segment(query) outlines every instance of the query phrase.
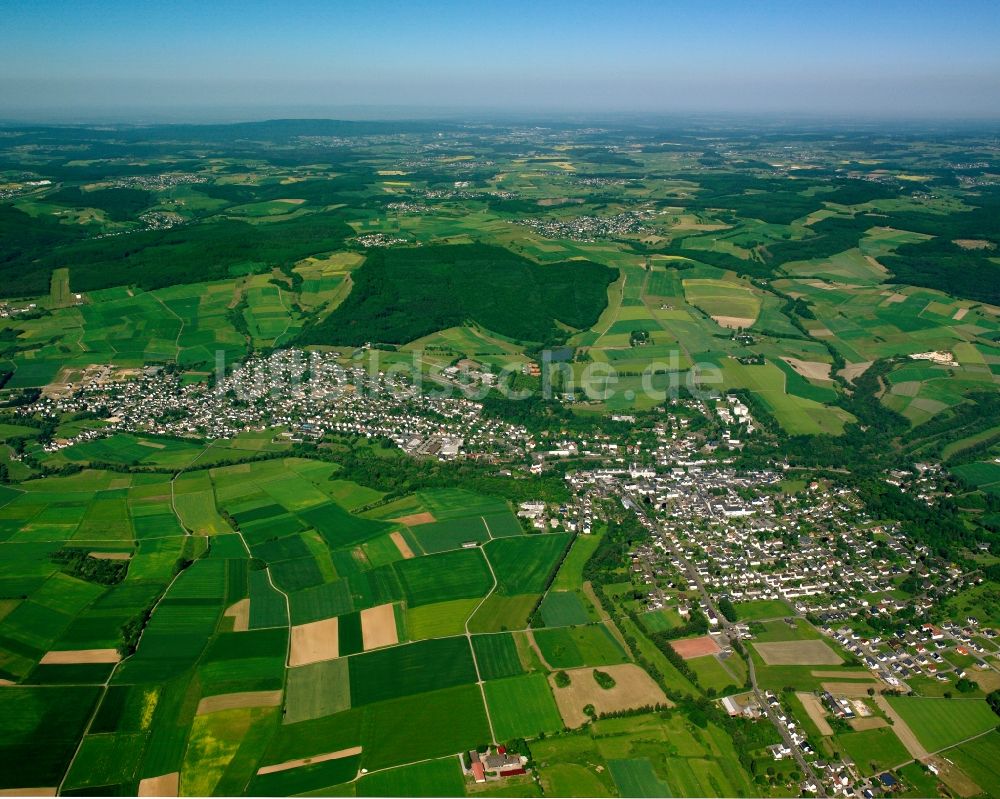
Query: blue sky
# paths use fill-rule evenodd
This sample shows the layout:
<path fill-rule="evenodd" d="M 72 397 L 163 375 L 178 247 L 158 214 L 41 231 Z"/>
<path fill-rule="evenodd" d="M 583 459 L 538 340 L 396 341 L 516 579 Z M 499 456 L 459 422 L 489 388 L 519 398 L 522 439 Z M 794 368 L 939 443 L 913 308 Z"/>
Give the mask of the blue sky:
<path fill-rule="evenodd" d="M 130 0 L 0 0 L 4 50 L 0 81 L 0 117 L 118 114 L 236 116 L 246 118 L 296 108 L 314 108 L 316 115 L 346 106 L 421 110 L 559 112 L 746 112 L 915 117 L 1000 117 L 1000 2 L 893 0 L 697 2 L 601 2 L 549 0 L 444 1 L 256 0 Z"/>

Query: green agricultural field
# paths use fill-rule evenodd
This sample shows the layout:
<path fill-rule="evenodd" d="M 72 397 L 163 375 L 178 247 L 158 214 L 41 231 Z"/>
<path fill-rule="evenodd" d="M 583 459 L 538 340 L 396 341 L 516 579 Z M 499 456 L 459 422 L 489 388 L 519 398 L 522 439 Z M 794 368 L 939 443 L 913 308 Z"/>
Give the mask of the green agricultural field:
<path fill-rule="evenodd" d="M 516 738 L 535 738 L 540 733 L 550 733 L 562 729 L 563 723 L 553 697 L 546 677 L 541 674 L 529 674 L 500 680 L 486 681 L 484 688 L 494 731 L 498 739 L 504 741 Z"/>
<path fill-rule="evenodd" d="M 484 548 L 497 579 L 497 592 L 505 596 L 542 592 L 554 573 L 570 542 L 568 535 L 548 534 L 503 539 L 489 542 Z"/>
<path fill-rule="evenodd" d="M 5 722 L 0 737 L 0 760 L 5 766 L 0 772 L 0 783 L 4 789 L 21 790 L 58 785 L 69 767 L 88 721 L 100 695 L 98 687 L 7 687 L 0 694 L 0 707 Z"/>
<path fill-rule="evenodd" d="M 357 796 L 374 797 L 388 797 L 399 796 L 418 797 L 459 796 L 463 794 L 464 786 L 460 767 L 454 756 L 441 759 L 393 768 L 363 777 L 357 784 Z"/>
<path fill-rule="evenodd" d="M 467 638 L 459 636 L 418 642 L 357 655 L 349 659 L 351 707 L 474 682 L 476 677 L 470 646 Z"/>
<path fill-rule="evenodd" d="M 541 606 L 542 619 L 547 627 L 575 626 L 588 623 L 591 619 L 587 606 L 578 593 L 564 591 L 550 591 L 545 597 Z"/>
<path fill-rule="evenodd" d="M 568 628 L 544 629 L 535 631 L 534 636 L 543 656 L 552 668 L 574 668 L 584 666 L 597 666 L 625 662 L 626 656 L 621 646 L 604 624 Z"/>
<path fill-rule="evenodd" d="M 676 628 L 682 626 L 685 621 L 675 609 L 667 609 L 665 608 L 640 614 L 640 619 L 642 624 L 648 632 L 656 633 Z"/>
<path fill-rule="evenodd" d="M 839 435 L 843 430 L 844 423 L 849 420 L 848 413 L 838 408 L 831 408 L 815 401 L 789 393 L 786 386 L 787 378 L 782 370 L 771 363 L 760 365 L 744 365 L 733 359 L 726 359 L 720 364 L 726 388 L 747 389 L 757 394 L 788 434 L 822 434 Z"/>
<path fill-rule="evenodd" d="M 370 770 L 453 754 L 478 745 L 467 743 L 471 741 L 483 743 L 489 740 L 489 730 L 480 692 L 477 686 L 467 685 L 402 698 L 373 705 L 366 710 L 362 739 L 362 763 Z"/>
<path fill-rule="evenodd" d="M 438 520 L 460 517 L 479 516 L 502 512 L 508 510 L 506 503 L 497 498 L 486 496 L 461 488 L 442 488 L 432 490 L 422 491 L 417 494 L 422 506 Z"/>
<path fill-rule="evenodd" d="M 689 303 L 700 308 L 708 315 L 720 320 L 724 327 L 750 327 L 756 321 L 761 305 L 760 299 L 749 286 L 720 280 L 702 279 L 685 279 L 683 283 L 684 293 Z"/>
<path fill-rule="evenodd" d="M 948 750 L 947 757 L 988 794 L 995 797 L 998 774 L 1000 774 L 1000 733 L 993 732 Z"/>
<path fill-rule="evenodd" d="M 784 602 L 780 600 L 754 600 L 756 601 L 734 603 L 738 621 L 751 621 L 768 619 L 783 618 L 789 616 L 793 610 Z"/>
<path fill-rule="evenodd" d="M 335 659 L 287 670 L 287 675 L 284 723 L 293 723 L 334 714 L 350 708 L 350 689 L 348 661 L 343 659 Z"/>
<path fill-rule="evenodd" d="M 476 599 L 459 599 L 446 602 L 409 608 L 406 612 L 405 623 L 408 636 L 414 640 L 463 634 L 465 630 L 465 624 L 482 600 Z"/>
<path fill-rule="evenodd" d="M 740 671 L 736 670 L 733 674 L 714 656 L 705 656 L 687 661 L 687 665 L 692 669 L 697 677 L 699 685 L 704 689 L 712 689 L 721 694 L 729 687 L 741 687 L 742 681 Z"/>
<path fill-rule="evenodd" d="M 365 519 L 350 514 L 334 502 L 310 507 L 296 513 L 307 525 L 316 529 L 331 548 L 337 548 L 359 543 L 375 537 L 386 530 L 389 525 L 378 521 Z"/>
<path fill-rule="evenodd" d="M 851 757 L 863 773 L 872 775 L 907 762 L 911 757 L 891 728 L 884 727 L 876 729 L 838 734 L 835 739 L 835 745 L 842 747 L 844 752 Z"/>
<path fill-rule="evenodd" d="M 524 671 L 513 637 L 509 632 L 500 634 L 480 635 L 473 636 L 472 643 L 481 677 L 485 680 L 492 680 L 519 675 Z"/>
<path fill-rule="evenodd" d="M 540 594 L 531 594 L 512 596 L 501 596 L 494 593 L 489 595 L 470 619 L 469 630 L 475 633 L 491 633 L 523 629 L 527 626 L 530 615 L 540 599 Z"/>
<path fill-rule="evenodd" d="M 590 535 L 580 535 L 576 536 L 568 553 L 560 566 L 552 586 L 552 590 L 559 591 L 574 590 L 583 582 L 582 571 L 587 561 L 593 554 L 600 544 L 601 536 L 597 533 Z"/>
<path fill-rule="evenodd" d="M 401 561 L 395 567 L 408 602 L 411 607 L 459 599 L 485 596 L 492 587 L 494 581 L 481 551 L 476 549 L 449 552 Z"/>
<path fill-rule="evenodd" d="M 667 795 L 669 791 L 668 785 L 658 777 L 653 769 L 651 762 L 646 758 L 614 759 L 608 761 L 608 766 L 620 795 L 624 797 L 657 797 Z"/>
<path fill-rule="evenodd" d="M 997 716 L 983 700 L 969 699 L 942 699 L 915 697 L 890 697 L 889 701 L 892 707 L 913 731 L 922 745 L 929 751 L 935 752 L 987 731 L 997 726 Z"/>
<path fill-rule="evenodd" d="M 481 517 L 460 517 L 411 527 L 410 531 L 422 549 L 429 554 L 461 548 L 466 542 L 482 543 L 490 539 L 490 535 Z"/>
<path fill-rule="evenodd" d="M 590 729 L 568 735 L 556 736 L 532 743 L 532 752 L 539 769 L 543 787 L 554 792 L 603 796 L 635 791 L 639 795 L 648 795 L 656 785 L 656 795 L 711 796 L 755 795 L 750 777 L 740 764 L 731 742 L 723 731 L 713 725 L 702 728 L 695 727 L 681 714 L 670 715 L 648 714 L 629 718 L 599 721 Z"/>

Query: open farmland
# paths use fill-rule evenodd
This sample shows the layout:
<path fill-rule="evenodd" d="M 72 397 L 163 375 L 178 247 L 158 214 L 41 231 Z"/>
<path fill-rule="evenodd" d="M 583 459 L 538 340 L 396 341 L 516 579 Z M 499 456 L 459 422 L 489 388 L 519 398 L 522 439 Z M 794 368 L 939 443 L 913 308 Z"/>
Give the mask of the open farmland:
<path fill-rule="evenodd" d="M 19 125 L 7 120 L 0 133 L 0 792 L 23 795 L 606 796 L 735 796 L 860 795 L 890 769 L 902 796 L 990 796 L 999 780 L 993 690 L 1000 687 L 1000 400 L 1000 197 L 995 125 L 831 126 L 630 119 L 601 120 L 280 120 L 232 125 Z M 515 773 L 479 783 L 464 759 L 502 746 Z"/>

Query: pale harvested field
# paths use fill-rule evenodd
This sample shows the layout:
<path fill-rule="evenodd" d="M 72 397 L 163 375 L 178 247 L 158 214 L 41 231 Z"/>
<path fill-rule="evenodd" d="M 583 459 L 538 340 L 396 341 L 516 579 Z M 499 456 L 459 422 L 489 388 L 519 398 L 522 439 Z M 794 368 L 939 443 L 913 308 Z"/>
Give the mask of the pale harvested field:
<path fill-rule="evenodd" d="M 833 332 L 829 328 L 823 327 L 819 327 L 810 330 L 810 335 L 818 337 L 833 337 Z"/>
<path fill-rule="evenodd" d="M 0 686 L 6 687 L 7 686 L 12 686 L 16 684 L 11 680 L 4 678 L 5 679 L 0 679 Z"/>
<path fill-rule="evenodd" d="M 887 275 L 888 271 L 880 262 L 876 260 L 873 256 L 867 255 L 865 258 L 869 265 L 875 269 L 882 275 Z"/>
<path fill-rule="evenodd" d="M 389 603 L 362 610 L 360 614 L 364 651 L 398 644 L 398 636 L 393 603 Z"/>
<path fill-rule="evenodd" d="M 796 695 L 802 704 L 806 712 L 817 728 L 821 735 L 826 736 L 833 735 L 833 730 L 827 719 L 821 702 L 816 696 L 811 693 L 803 692 L 796 692 Z"/>
<path fill-rule="evenodd" d="M 939 772 L 938 777 L 945 785 L 963 799 L 983 794 L 983 789 L 955 765 L 941 757 L 935 757 L 927 761 L 934 764 Z"/>
<path fill-rule="evenodd" d="M 85 650 L 74 650 L 52 651 L 47 652 L 40 661 L 40 665 L 96 664 L 107 663 L 119 663 L 120 656 L 116 649 L 87 649 Z"/>
<path fill-rule="evenodd" d="M 244 598 L 231 606 L 226 610 L 224 615 L 233 618 L 233 632 L 239 632 L 248 631 L 249 620 L 250 602 L 250 598 Z"/>
<path fill-rule="evenodd" d="M 568 204 L 581 204 L 585 201 L 581 198 L 577 198 L 561 197 L 559 198 L 546 198 L 540 199 L 536 202 L 539 206 L 546 207 Z"/>
<path fill-rule="evenodd" d="M 963 249 L 973 250 L 993 249 L 993 244 L 989 240 L 983 239 L 957 239 L 952 242 Z"/>
<path fill-rule="evenodd" d="M 891 393 L 898 396 L 909 397 L 915 397 L 919 392 L 923 384 L 919 381 L 903 381 L 893 385 L 891 389 Z"/>
<path fill-rule="evenodd" d="M 848 363 L 839 371 L 839 375 L 849 382 L 853 382 L 853 380 L 860 376 L 870 367 L 872 362 L 863 361 L 856 363 Z"/>
<path fill-rule="evenodd" d="M 711 318 L 722 327 L 730 329 L 744 328 L 748 328 L 752 326 L 757 319 L 751 318 L 727 316 L 712 316 Z"/>
<path fill-rule="evenodd" d="M 179 788 L 179 772 L 173 772 L 161 776 L 142 779 L 139 783 L 137 797 L 177 797 Z"/>
<path fill-rule="evenodd" d="M 339 629 L 338 619 L 335 617 L 328 619 L 291 627 L 291 635 L 289 665 L 293 667 L 333 659 L 339 656 L 339 641 L 338 637 Z"/>
<path fill-rule="evenodd" d="M 884 718 L 874 716 L 860 718 L 855 718 L 847 721 L 854 731 L 862 731 L 881 728 L 888 725 Z"/>
<path fill-rule="evenodd" d="M 101 560 L 114 560 L 118 561 L 123 560 L 130 560 L 133 556 L 131 552 L 88 552 L 88 557 Z"/>
<path fill-rule="evenodd" d="M 971 680 L 977 683 L 982 691 L 989 693 L 1000 688 L 1000 672 L 993 669 L 984 670 L 972 669 L 967 669 L 967 677 Z"/>
<path fill-rule="evenodd" d="M 807 640 L 803 641 L 756 643 L 752 644 L 767 665 L 833 665 L 841 663 L 842 659 L 822 640 Z"/>
<path fill-rule="evenodd" d="M 894 732 L 911 756 L 918 760 L 923 760 L 929 756 L 928 752 L 919 742 L 915 735 L 902 718 L 894 710 L 886 698 L 880 695 L 875 695 L 875 701 L 879 707 L 893 723 L 892 727 Z"/>
<path fill-rule="evenodd" d="M 431 512 L 422 512 L 401 517 L 391 520 L 410 527 L 436 522 L 436 519 Z"/>
<path fill-rule="evenodd" d="M 715 640 L 709 634 L 695 638 L 675 640 L 670 642 L 671 647 L 684 659 L 690 659 L 700 657 L 707 655 L 714 655 L 720 653 L 721 649 Z"/>
<path fill-rule="evenodd" d="M 282 690 L 275 690 L 271 691 L 255 691 L 224 694 L 201 698 L 195 715 L 203 715 L 224 710 L 263 707 L 274 707 L 280 705 L 282 697 Z"/>
<path fill-rule="evenodd" d="M 842 696 L 848 698 L 869 698 L 867 692 L 869 688 L 873 688 L 877 691 L 883 687 L 882 683 L 877 681 L 873 682 L 825 682 L 821 684 L 823 689 L 828 691 L 836 696 Z"/>
<path fill-rule="evenodd" d="M 964 307 L 958 309 L 953 316 L 953 319 L 959 321 L 963 319 L 967 314 L 969 309 Z"/>
<path fill-rule="evenodd" d="M 818 279 L 802 280 L 806 285 L 828 291 L 837 290 L 850 290 L 862 287 L 857 284 L 848 283 L 840 281 Z"/>
<path fill-rule="evenodd" d="M 887 305 L 904 302 L 907 300 L 907 295 L 897 292 L 887 293 L 886 299 L 880 304 Z"/>
<path fill-rule="evenodd" d="M 583 725 L 590 719 L 582 710 L 588 704 L 593 704 L 597 713 L 618 711 L 656 704 L 667 704 L 668 700 L 662 690 L 642 668 L 634 663 L 600 667 L 601 671 L 609 673 L 617 683 L 611 690 L 603 689 L 595 682 L 591 667 L 567 670 L 572 683 L 564 688 L 556 687 L 553 674 L 549 679 L 560 713 L 566 725 L 573 728 Z"/>
<path fill-rule="evenodd" d="M 257 772 L 258 776 L 287 770 L 303 766 L 340 759 L 360 754 L 363 751 L 361 746 L 355 746 L 349 748 L 305 758 L 287 761 L 281 763 L 260 767 Z"/>
<path fill-rule="evenodd" d="M 818 362 L 806 361 L 790 357 L 783 357 L 784 360 L 799 374 L 806 378 L 818 380 L 830 380 L 831 365 L 823 362 Z"/>
<path fill-rule="evenodd" d="M 399 531 L 391 533 L 390 537 L 393 542 L 404 559 L 409 559 L 415 556 L 412 550 L 400 532 Z"/>

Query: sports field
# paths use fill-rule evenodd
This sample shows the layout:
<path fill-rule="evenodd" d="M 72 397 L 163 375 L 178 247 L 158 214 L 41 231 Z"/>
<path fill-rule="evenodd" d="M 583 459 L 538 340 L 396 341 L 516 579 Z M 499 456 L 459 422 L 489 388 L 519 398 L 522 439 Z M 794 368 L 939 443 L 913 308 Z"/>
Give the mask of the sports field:
<path fill-rule="evenodd" d="M 720 653 L 721 649 L 715 639 L 710 636 L 707 635 L 694 638 L 674 640 L 670 644 L 677 654 L 686 659 L 696 658 Z"/>

